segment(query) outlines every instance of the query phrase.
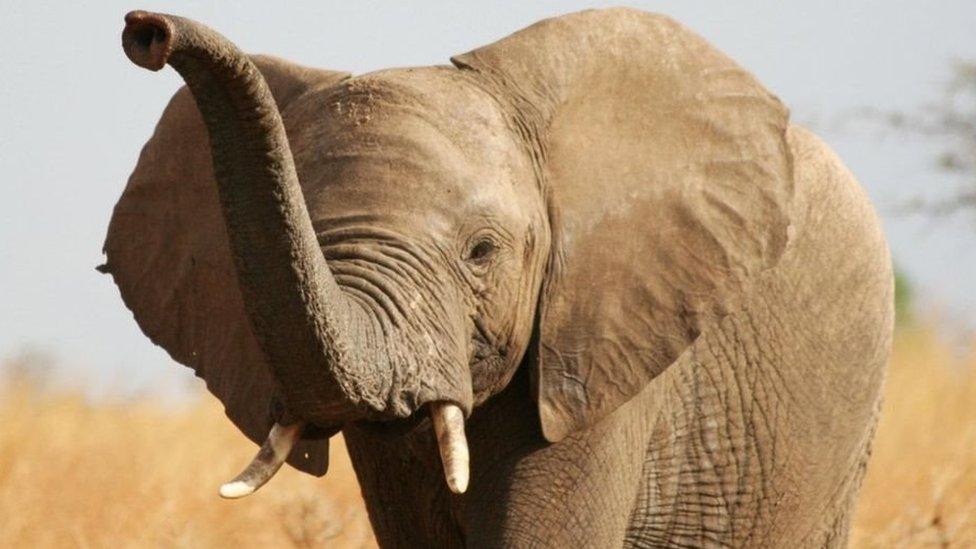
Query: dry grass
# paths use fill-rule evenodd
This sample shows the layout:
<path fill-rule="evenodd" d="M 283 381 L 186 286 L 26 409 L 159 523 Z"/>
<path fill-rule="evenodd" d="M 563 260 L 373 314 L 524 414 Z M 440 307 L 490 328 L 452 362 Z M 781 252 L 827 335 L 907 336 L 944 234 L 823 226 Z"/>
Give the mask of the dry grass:
<path fill-rule="evenodd" d="M 0 393 L 0 547 L 322 547 L 374 547 L 372 537 L 356 481 L 341 441 L 332 445 L 331 473 L 320 480 L 286 468 L 255 497 L 237 501 L 222 501 L 215 492 L 220 483 L 237 472 L 257 449 L 241 436 L 210 398 L 207 403 L 172 411 L 153 403 L 87 404 L 80 398 L 68 395 L 44 396 L 23 386 Z"/>
<path fill-rule="evenodd" d="M 954 358 L 947 346 L 930 330 L 916 329 L 900 331 L 897 338 L 885 390 L 885 404 L 854 524 L 852 545 L 856 547 L 884 548 L 933 547 L 976 547 L 976 352 L 962 358 Z"/>
<path fill-rule="evenodd" d="M 250 457 L 255 448 L 239 435 L 211 401 L 170 411 L 152 402 L 91 405 L 75 395 L 41 393 L 23 384 L 13 384 L 0 392 L 0 547 L 244 547 L 315 546 L 356 547 L 373 545 L 356 482 L 341 442 L 334 444 L 331 470 L 325 479 L 314 479 L 286 468 L 258 496 L 232 503 L 218 499 L 215 488 Z M 957 361 L 931 331 L 911 330 L 899 333 L 886 392 L 886 404 L 853 533 L 854 547 L 976 547 L 976 356 Z"/>

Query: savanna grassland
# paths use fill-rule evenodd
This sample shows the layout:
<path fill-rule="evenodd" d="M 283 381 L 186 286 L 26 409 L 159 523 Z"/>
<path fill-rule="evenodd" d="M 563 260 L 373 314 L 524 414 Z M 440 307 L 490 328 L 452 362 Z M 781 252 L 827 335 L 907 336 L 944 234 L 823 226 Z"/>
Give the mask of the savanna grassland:
<path fill-rule="evenodd" d="M 153 401 L 90 402 L 76 393 L 39 390 L 23 379 L 9 379 L 0 391 L 0 547 L 369 547 L 374 546 L 356 482 L 341 441 L 333 444 L 330 474 L 317 480 L 286 468 L 254 498 L 231 502 L 218 499 L 215 488 L 246 463 L 256 448 L 239 435 L 209 396 L 176 409 Z M 886 389 L 886 402 L 853 529 L 852 546 L 875 548 L 920 547 L 976 547 L 976 351 L 960 358 L 931 329 L 903 327 L 898 333 Z"/>

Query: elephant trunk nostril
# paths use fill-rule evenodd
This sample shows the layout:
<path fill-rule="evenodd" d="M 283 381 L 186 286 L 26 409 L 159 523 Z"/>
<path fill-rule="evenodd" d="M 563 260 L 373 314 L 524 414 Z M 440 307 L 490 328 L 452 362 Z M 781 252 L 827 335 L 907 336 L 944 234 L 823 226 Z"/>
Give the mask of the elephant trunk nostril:
<path fill-rule="evenodd" d="M 122 35 L 122 45 L 127 56 L 134 64 L 156 72 L 165 66 L 172 51 L 173 37 L 173 26 L 165 17 L 142 11 L 133 11 L 126 15 L 125 19 L 126 25 Z"/>

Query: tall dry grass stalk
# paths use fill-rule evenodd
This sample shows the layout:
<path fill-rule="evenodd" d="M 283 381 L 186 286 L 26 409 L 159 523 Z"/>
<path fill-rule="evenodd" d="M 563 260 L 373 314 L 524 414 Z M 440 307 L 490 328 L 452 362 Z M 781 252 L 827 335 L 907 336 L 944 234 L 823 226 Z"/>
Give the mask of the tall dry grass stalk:
<path fill-rule="evenodd" d="M 897 333 L 885 391 L 885 403 L 853 527 L 852 546 L 869 548 L 976 547 L 976 354 L 972 350 L 964 357 L 955 357 L 934 331 L 925 329 L 906 329 Z"/>
<path fill-rule="evenodd" d="M 256 449 L 239 435 L 212 400 L 173 411 L 149 401 L 91 405 L 78 396 L 42 393 L 21 382 L 0 390 L 0 547 L 358 547 L 374 545 L 358 488 L 341 440 L 333 444 L 331 470 L 325 479 L 315 479 L 286 468 L 257 495 L 239 502 L 218 499 L 215 488 L 243 465 Z M 976 547 L 976 356 L 956 360 L 931 330 L 909 330 L 899 333 L 887 385 L 885 406 L 853 531 L 852 546 L 875 548 L 918 547 Z"/>

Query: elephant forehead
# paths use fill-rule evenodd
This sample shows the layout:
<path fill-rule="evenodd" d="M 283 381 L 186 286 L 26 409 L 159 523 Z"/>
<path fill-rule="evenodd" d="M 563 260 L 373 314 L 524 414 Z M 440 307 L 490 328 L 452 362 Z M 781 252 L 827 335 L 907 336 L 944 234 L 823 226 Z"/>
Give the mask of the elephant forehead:
<path fill-rule="evenodd" d="M 478 214 L 499 218 L 518 216 L 521 207 L 518 188 L 533 177 L 530 163 L 493 99 L 453 74 L 452 68 L 409 71 L 391 71 L 351 81 L 321 98 L 315 124 L 303 124 L 292 139 L 296 163 L 312 218 L 318 220 L 351 216 L 374 219 L 393 217 L 406 218 L 434 229 L 454 230 L 460 221 Z"/>

